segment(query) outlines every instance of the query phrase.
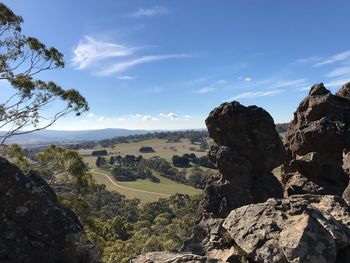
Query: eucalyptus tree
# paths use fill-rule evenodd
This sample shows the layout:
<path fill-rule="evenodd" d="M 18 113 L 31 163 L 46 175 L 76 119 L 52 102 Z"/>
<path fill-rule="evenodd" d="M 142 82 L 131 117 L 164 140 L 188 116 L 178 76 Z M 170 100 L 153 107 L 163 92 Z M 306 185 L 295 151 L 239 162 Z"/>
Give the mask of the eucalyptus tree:
<path fill-rule="evenodd" d="M 83 112 L 88 110 L 88 104 L 84 97 L 75 89 L 64 89 L 52 81 L 45 81 L 38 78 L 42 72 L 65 67 L 64 64 L 63 54 L 53 47 L 48 47 L 37 39 L 23 34 L 21 26 L 23 22 L 22 17 L 17 15 L 3 3 L 0 4 L 0 85 L 9 86 L 12 92 L 4 94 L 4 89 L 0 89 L 0 130 L 6 130 L 0 134 L 0 146 L 11 136 L 23 134 L 44 129 L 50 126 L 59 119 L 71 113 L 79 115 Z M 56 104 L 54 113 L 49 113 L 48 109 Z"/>

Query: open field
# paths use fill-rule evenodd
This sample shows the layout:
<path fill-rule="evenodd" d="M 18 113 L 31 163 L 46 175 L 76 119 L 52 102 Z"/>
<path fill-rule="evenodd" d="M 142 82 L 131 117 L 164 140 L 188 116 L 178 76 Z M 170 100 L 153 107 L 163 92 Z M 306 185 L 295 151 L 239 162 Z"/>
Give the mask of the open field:
<path fill-rule="evenodd" d="M 141 200 L 141 204 L 158 200 L 160 198 L 166 198 L 173 194 L 180 193 L 192 195 L 200 194 L 202 191 L 193 187 L 182 184 L 177 183 L 171 180 L 161 176 L 156 176 L 160 179 L 160 183 L 154 183 L 148 180 L 143 180 L 139 179 L 135 181 L 129 182 L 123 182 L 117 181 L 111 176 L 109 172 L 104 170 L 98 169 L 92 169 L 91 172 L 93 176 L 97 183 L 101 184 L 105 184 L 107 189 L 110 191 L 116 191 L 124 195 L 128 198 L 137 198 Z"/>
<path fill-rule="evenodd" d="M 192 195 L 200 194 L 202 190 L 186 185 L 178 183 L 162 176 L 156 175 L 160 180 L 160 183 L 154 183 L 146 179 L 139 179 L 135 181 L 126 182 L 117 181 L 111 176 L 110 171 L 97 168 L 95 162 L 97 157 L 91 156 L 92 151 L 104 149 L 108 151 L 109 155 L 119 155 L 124 156 L 128 154 L 137 156 L 141 155 L 146 159 L 155 156 L 159 156 L 166 159 L 171 162 L 173 155 L 182 155 L 186 153 L 193 153 L 198 157 L 206 155 L 206 152 L 202 152 L 190 150 L 190 148 L 199 149 L 199 145 L 192 145 L 188 139 L 183 139 L 179 142 L 175 143 L 170 143 L 165 139 L 153 139 L 136 142 L 117 144 L 113 147 L 98 147 L 95 149 L 85 150 L 81 150 L 80 153 L 83 157 L 84 161 L 88 164 L 92 174 L 97 183 L 106 185 L 107 189 L 111 191 L 116 191 L 124 195 L 128 198 L 137 198 L 141 200 L 141 203 L 145 203 L 158 200 L 160 198 L 165 198 L 177 193 L 180 193 Z M 153 148 L 155 152 L 153 153 L 140 153 L 139 150 L 143 146 L 149 146 Z"/>
<path fill-rule="evenodd" d="M 137 156 L 141 155 L 145 158 L 149 158 L 155 156 L 159 156 L 166 159 L 170 162 L 173 155 L 182 155 L 186 153 L 194 153 L 198 158 L 207 154 L 206 152 L 202 152 L 196 151 L 199 149 L 199 145 L 194 145 L 187 139 L 183 139 L 179 142 L 174 143 L 170 143 L 165 139 L 154 139 L 152 140 L 146 140 L 138 142 L 124 143 L 114 145 L 114 147 L 97 147 L 96 149 L 86 150 L 80 150 L 80 154 L 84 156 L 91 155 L 92 150 L 99 150 L 104 149 L 108 151 L 112 155 L 119 155 L 124 156 L 128 154 Z M 143 146 L 149 146 L 153 148 L 155 152 L 151 153 L 140 153 L 139 150 Z M 195 148 L 195 151 L 189 149 L 191 148 Z"/>

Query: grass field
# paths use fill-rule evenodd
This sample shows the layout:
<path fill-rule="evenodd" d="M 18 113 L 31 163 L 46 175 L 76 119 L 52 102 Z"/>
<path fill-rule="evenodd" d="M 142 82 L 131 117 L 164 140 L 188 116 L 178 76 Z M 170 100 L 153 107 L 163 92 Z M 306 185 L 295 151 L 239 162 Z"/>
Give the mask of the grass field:
<path fill-rule="evenodd" d="M 202 152 L 196 151 L 199 149 L 199 145 L 194 145 L 187 139 L 183 139 L 179 142 L 174 143 L 170 143 L 165 139 L 154 139 L 152 140 L 146 140 L 138 142 L 125 143 L 119 144 L 114 145 L 114 147 L 110 147 L 102 148 L 104 147 L 99 147 L 95 149 L 87 150 L 81 150 L 80 154 L 84 156 L 89 156 L 93 150 L 104 149 L 108 151 L 112 155 L 119 155 L 124 156 L 128 154 L 137 156 L 142 155 L 145 159 L 155 156 L 159 156 L 166 159 L 166 160 L 170 161 L 173 155 L 182 155 L 186 153 L 194 153 L 198 158 L 207 154 L 206 152 Z M 153 153 L 140 153 L 139 150 L 143 146 L 149 146 L 153 148 L 155 152 Z M 196 150 L 190 150 L 190 148 L 195 148 Z"/>
<path fill-rule="evenodd" d="M 160 179 L 160 183 L 154 183 L 148 180 L 143 180 L 139 179 L 135 181 L 129 182 L 122 182 L 114 180 L 112 176 L 110 176 L 109 172 L 104 170 L 99 170 L 93 169 L 92 172 L 93 176 L 97 183 L 101 184 L 105 184 L 107 189 L 111 191 L 115 191 L 120 193 L 131 199 L 133 198 L 137 198 L 141 200 L 141 204 L 158 200 L 160 198 L 166 198 L 173 194 L 177 193 L 181 193 L 185 194 L 194 195 L 202 193 L 202 190 L 198 189 L 182 184 L 177 183 L 169 179 L 165 178 L 161 176 L 156 176 Z"/>
<path fill-rule="evenodd" d="M 161 139 L 155 139 L 153 140 L 148 140 L 123 144 L 118 144 L 113 147 L 90 149 L 92 150 L 83 150 L 79 152 L 83 157 L 84 161 L 89 164 L 93 176 L 97 183 L 106 185 L 107 189 L 111 191 L 116 191 L 124 195 L 128 198 L 137 198 L 141 200 L 141 203 L 145 203 L 158 200 L 160 198 L 165 198 L 171 195 L 178 193 L 193 195 L 200 194 L 202 190 L 189 186 L 175 182 L 162 176 L 156 175 L 160 180 L 160 183 L 154 183 L 149 180 L 145 180 L 139 179 L 135 181 L 127 182 L 115 181 L 108 170 L 97 169 L 95 162 L 97 157 L 91 156 L 91 151 L 99 149 L 106 149 L 109 153 L 109 155 L 124 155 L 131 154 L 136 156 L 141 155 L 146 159 L 155 156 L 159 156 L 170 161 L 173 155 L 182 155 L 186 153 L 195 153 L 197 157 L 206 155 L 206 152 L 191 151 L 189 148 L 193 147 L 198 149 L 198 146 L 191 144 L 189 140 L 183 139 L 177 143 L 169 143 L 165 140 Z M 140 153 L 139 148 L 143 146 L 151 146 L 156 151 L 153 153 Z"/>

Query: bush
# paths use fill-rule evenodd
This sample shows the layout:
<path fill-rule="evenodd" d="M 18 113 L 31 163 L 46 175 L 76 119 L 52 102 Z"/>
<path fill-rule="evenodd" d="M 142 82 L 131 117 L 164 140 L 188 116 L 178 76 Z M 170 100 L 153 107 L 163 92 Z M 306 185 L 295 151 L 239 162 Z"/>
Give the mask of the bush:
<path fill-rule="evenodd" d="M 142 147 L 138 150 L 142 153 L 151 153 L 155 152 L 153 148 L 148 146 L 144 146 Z"/>
<path fill-rule="evenodd" d="M 104 156 L 108 155 L 108 152 L 105 150 L 97 150 L 92 152 L 92 156 Z"/>

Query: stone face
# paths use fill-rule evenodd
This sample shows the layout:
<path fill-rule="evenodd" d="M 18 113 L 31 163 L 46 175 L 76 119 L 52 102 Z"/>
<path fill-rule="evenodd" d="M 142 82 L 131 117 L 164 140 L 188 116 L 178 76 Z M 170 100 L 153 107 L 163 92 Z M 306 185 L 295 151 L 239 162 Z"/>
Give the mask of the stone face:
<path fill-rule="evenodd" d="M 256 106 L 250 106 L 246 107 L 235 101 L 230 103 L 223 103 L 212 111 L 207 118 L 205 122 L 210 136 L 218 146 L 225 146 L 229 147 L 251 162 L 254 162 L 255 167 L 261 169 L 270 171 L 281 163 L 284 159 L 284 150 L 275 127 L 274 121 L 268 112 L 261 108 Z"/>
<path fill-rule="evenodd" d="M 350 150 L 346 149 L 345 149 L 343 153 L 343 163 L 342 167 L 344 171 L 348 176 L 350 179 Z M 350 205 L 350 181 L 349 184 L 343 193 L 342 197 L 343 197 L 346 202 Z"/>
<path fill-rule="evenodd" d="M 219 259 L 210 259 L 204 256 L 201 256 L 189 253 L 183 253 L 163 252 L 152 252 L 144 254 L 143 254 L 133 259 L 131 259 L 131 263 L 185 263 L 183 262 L 190 263 L 215 263 L 224 262 Z"/>
<path fill-rule="evenodd" d="M 343 97 L 349 99 L 350 99 L 350 82 L 349 82 L 345 84 L 344 84 L 340 90 L 335 94 L 338 96 Z"/>
<path fill-rule="evenodd" d="M 240 248 L 241 247 L 248 255 L 248 257 L 258 262 L 307 262 L 311 263 L 324 262 L 341 262 L 342 255 L 347 253 L 350 243 L 350 209 L 340 197 L 325 195 L 327 196 L 313 195 L 295 195 L 285 199 L 270 199 L 263 203 L 249 205 L 233 210 L 225 220 L 223 225 Z"/>
<path fill-rule="evenodd" d="M 207 260 L 219 260 L 214 262 L 243 262 L 286 263 L 350 263 L 350 187 L 349 183 L 350 169 L 350 83 L 347 83 L 334 95 L 321 84 L 314 85 L 307 96 L 300 104 L 289 127 L 285 137 L 285 150 L 277 133 L 271 116 L 264 110 L 255 106 L 244 107 L 237 102 L 225 103 L 214 109 L 206 120 L 209 134 L 217 145 L 211 147 L 208 156 L 218 169 L 218 173 L 210 178 L 205 191 L 205 198 L 201 212 L 201 219 L 195 230 L 194 235 L 185 247 L 191 254 L 173 253 L 157 252 L 144 255 L 141 262 L 212 262 Z M 271 174 L 271 170 L 282 164 L 282 181 L 284 189 L 284 200 L 281 185 L 277 179 Z"/>
<path fill-rule="evenodd" d="M 284 193 L 286 197 L 293 194 L 305 194 L 309 193 L 318 194 L 328 194 L 341 195 L 348 184 L 349 178 L 342 168 L 342 153 L 345 148 L 349 148 L 350 144 L 350 102 L 348 94 L 350 86 L 348 82 L 336 95 L 331 94 L 322 83 L 313 86 L 310 91 L 308 96 L 301 102 L 294 114 L 294 119 L 290 124 L 285 136 L 285 145 L 287 152 L 287 160 L 283 166 L 283 173 Z"/>
<path fill-rule="evenodd" d="M 203 206 L 204 212 L 212 213 L 219 217 L 225 217 L 233 209 L 248 204 L 266 201 L 270 197 L 282 197 L 282 188 L 278 180 L 271 174 L 271 170 L 282 163 L 285 157 L 285 152 L 281 141 L 277 132 L 272 118 L 266 111 L 261 108 L 254 106 L 245 107 L 237 102 L 224 103 L 212 111 L 206 120 L 209 136 L 214 140 L 217 145 L 212 147 L 209 153 L 209 159 L 215 164 L 220 173 L 211 178 L 208 183 L 205 192 L 205 200 Z"/>
<path fill-rule="evenodd" d="M 15 166 L 10 163 L 6 160 L 0 157 L 0 256 L 0 262 L 99 262 L 96 251 L 86 237 L 82 226 L 73 212 L 59 204 L 55 194 L 52 190 L 42 178 L 34 173 L 24 174 Z"/>

